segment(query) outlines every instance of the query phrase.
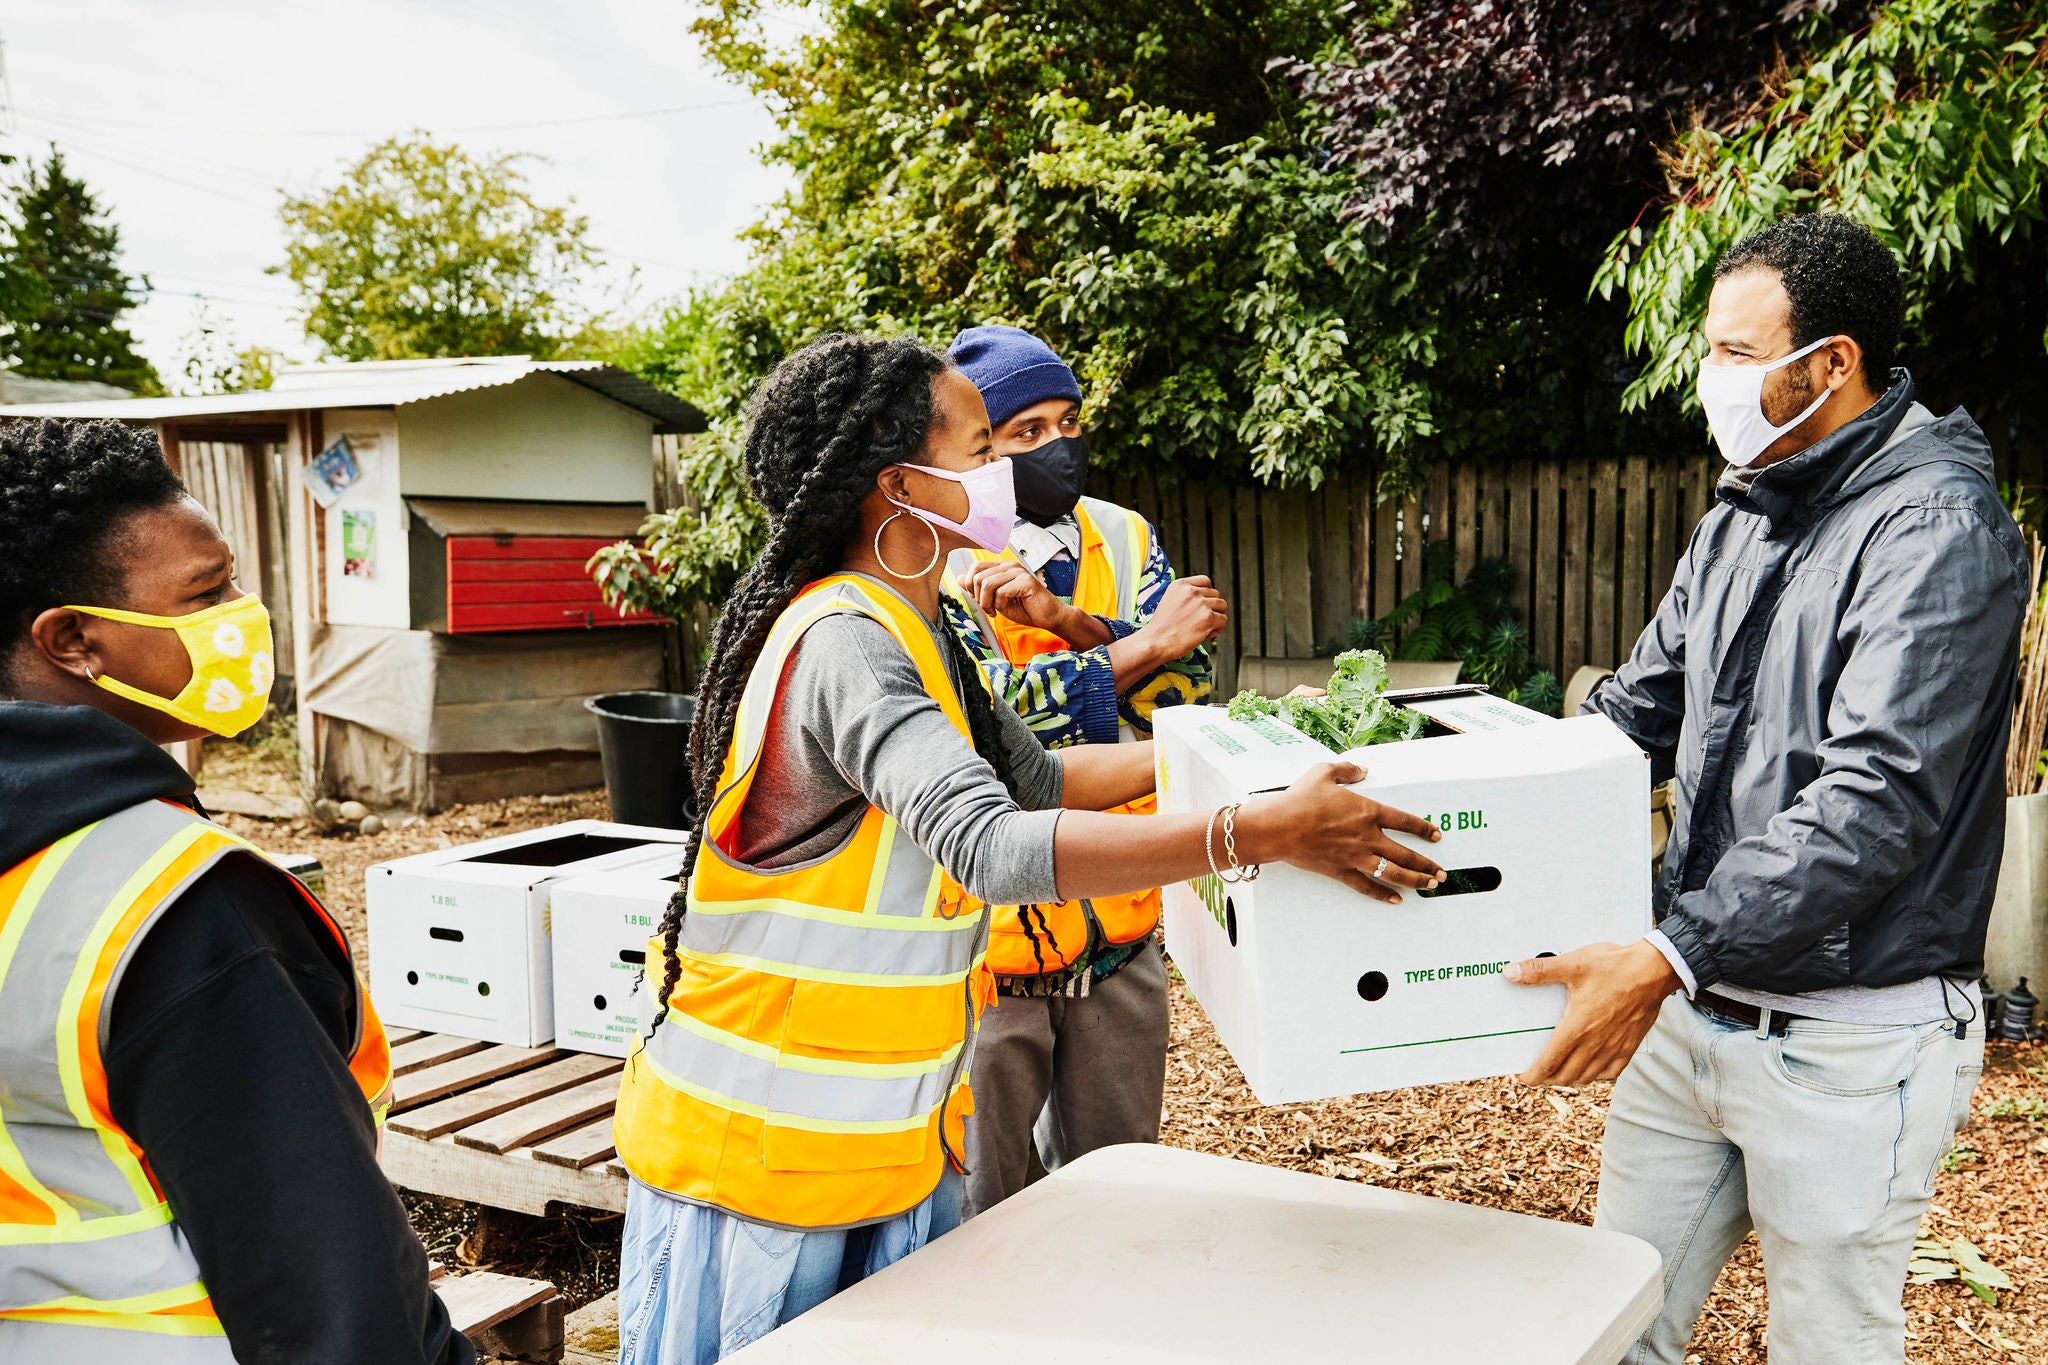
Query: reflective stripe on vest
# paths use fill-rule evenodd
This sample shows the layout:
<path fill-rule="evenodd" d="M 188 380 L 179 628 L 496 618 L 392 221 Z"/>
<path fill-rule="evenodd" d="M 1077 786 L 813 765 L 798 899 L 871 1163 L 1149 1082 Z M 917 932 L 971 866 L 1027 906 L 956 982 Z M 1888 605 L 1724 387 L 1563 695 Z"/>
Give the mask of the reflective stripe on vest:
<path fill-rule="evenodd" d="M 849 1063 L 782 1053 L 775 1047 L 711 1027 L 674 1008 L 647 1042 L 642 1056 L 665 1084 L 771 1123 L 818 1132 L 886 1133 L 925 1128 L 928 1116 L 950 1089 L 962 1045 L 956 1044 L 928 1060 L 900 1063 Z"/>
<path fill-rule="evenodd" d="M 167 802 L 146 802 L 75 832 L 0 875 L 0 1354 L 14 1359 L 28 1338 L 62 1340 L 67 1360 L 227 1360 L 231 1358 L 193 1257 L 138 1148 L 112 1118 L 102 1057 L 119 982 L 140 941 L 182 892 L 225 855 L 254 848 L 187 809 Z M 388 1045 L 366 997 L 359 997 L 362 1026 L 350 1066 L 368 1098 L 390 1087 Z M 309 910 L 347 948 L 339 928 L 306 892 Z M 136 1333 L 162 1338 L 143 1354 Z"/>
<path fill-rule="evenodd" d="M 755 967 L 798 979 L 888 984 L 951 984 L 960 980 L 981 949 L 980 918 L 934 919 L 895 910 L 907 922 L 880 933 L 871 927 L 809 914 L 787 901 L 694 904 L 683 922 L 682 947 L 701 960 Z M 899 905 L 921 901 L 915 870 L 903 877 L 906 894 Z M 902 856 L 906 849 L 922 854 L 908 839 L 898 838 L 890 861 L 911 861 Z M 889 904 L 886 872 L 881 883 L 881 904 Z"/>
<path fill-rule="evenodd" d="M 988 958 L 992 970 L 999 976 L 1034 976 L 1071 970 L 1092 951 L 1137 941 L 1154 931 L 1160 918 L 1161 894 L 1156 888 L 1123 895 L 1021 907 L 992 908 Z M 1141 576 L 1150 548 L 1150 530 L 1144 517 L 1116 504 L 1084 496 L 1074 511 L 1082 540 L 1072 604 L 1089 615 L 1136 621 Z M 983 631 L 1013 666 L 1024 666 L 1041 653 L 1069 651 L 1071 644 L 1050 632 L 983 614 L 949 569 L 947 588 L 975 615 Z M 975 551 L 958 551 L 951 566 L 955 570 L 977 561 L 1018 557 L 1008 548 L 999 555 Z M 1116 813 L 1151 814 L 1157 810 L 1153 796 L 1116 808 Z M 1127 725 L 1122 738 L 1136 739 Z"/>
<path fill-rule="evenodd" d="M 11 1362 L 60 1362 L 64 1365 L 232 1365 L 235 1359 L 225 1336 L 218 1333 L 185 1333 L 148 1328 L 153 1337 L 145 1343 L 139 1341 L 136 1330 L 112 1329 L 70 1320 L 8 1319 L 0 1319 L 0 1355 Z"/>
<path fill-rule="evenodd" d="M 1103 545 L 1114 593 L 1110 609 L 1099 614 L 1112 615 L 1121 620 L 1134 621 L 1138 611 L 1138 597 L 1142 574 L 1150 546 L 1150 532 L 1145 518 L 1116 504 L 1085 496 L 1077 506 L 1076 517 L 1083 527 L 1084 542 L 1091 527 Z"/>
<path fill-rule="evenodd" d="M 857 614 L 883 625 L 910 655 L 929 693 L 962 737 L 970 733 L 945 656 L 925 619 L 893 589 L 856 575 L 834 575 L 803 590 L 772 628 L 746 686 L 686 901 L 675 991 L 657 1004 L 666 966 L 659 938 L 649 942 L 641 1045 L 628 1061 L 614 1124 L 617 1151 L 638 1179 L 681 1198 L 711 1204 L 755 1220 L 802 1228 L 849 1226 L 892 1216 L 916 1205 L 935 1188 L 947 1152 L 961 1149 L 961 1121 L 972 1107 L 965 1079 L 976 1015 L 988 997 L 985 915 L 884 812 L 871 806 L 842 846 L 812 862 L 773 870 L 750 867 L 733 857 L 739 818 L 761 757 L 780 680 L 805 630 L 828 615 Z M 657 1008 L 664 1017 L 647 1038 Z"/>

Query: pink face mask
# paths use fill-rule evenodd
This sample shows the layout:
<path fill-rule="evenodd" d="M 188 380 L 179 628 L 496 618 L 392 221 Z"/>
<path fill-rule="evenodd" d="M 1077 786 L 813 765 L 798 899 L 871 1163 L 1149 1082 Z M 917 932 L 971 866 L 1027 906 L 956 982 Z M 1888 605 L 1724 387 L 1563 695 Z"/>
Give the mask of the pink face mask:
<path fill-rule="evenodd" d="M 899 466 L 961 484 L 969 502 L 966 521 L 956 522 L 937 513 L 890 498 L 891 503 L 934 526 L 954 531 L 985 551 L 1001 552 L 1007 545 L 1016 521 L 1016 500 L 1013 469 L 1008 459 L 1001 459 L 963 474 L 923 465 L 907 464 Z"/>

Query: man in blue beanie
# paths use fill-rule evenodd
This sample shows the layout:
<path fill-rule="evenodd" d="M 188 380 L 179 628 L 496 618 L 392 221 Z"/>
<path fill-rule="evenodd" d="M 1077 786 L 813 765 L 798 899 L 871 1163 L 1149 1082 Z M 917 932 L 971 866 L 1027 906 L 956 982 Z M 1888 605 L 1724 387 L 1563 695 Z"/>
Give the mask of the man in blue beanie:
<path fill-rule="evenodd" d="M 1207 646 L 1227 624 L 1227 606 L 1205 576 L 1177 579 L 1150 524 L 1137 512 L 1082 494 L 1089 459 L 1079 423 L 1081 392 L 1073 372 L 1044 341 L 1015 327 L 981 326 L 960 333 L 948 357 L 981 389 L 997 451 L 1012 462 L 1020 517 L 1004 554 L 959 553 L 950 568 L 944 611 L 1002 699 L 1014 706 L 1049 748 L 1147 737 L 1151 713 L 1160 706 L 1206 700 L 1211 686 Z M 967 1215 L 972 1216 L 1023 1188 L 1032 1175 L 1033 1145 L 1048 1170 L 1103 1145 L 1157 1140 L 1168 1035 L 1167 977 L 1153 936 L 1160 916 L 1157 889 L 1128 896 L 996 909 L 987 957 L 1004 1000 L 982 1018 L 975 1062 L 976 1113 L 968 1125 Z M 1150 798 L 1127 809 L 1150 811 Z"/>

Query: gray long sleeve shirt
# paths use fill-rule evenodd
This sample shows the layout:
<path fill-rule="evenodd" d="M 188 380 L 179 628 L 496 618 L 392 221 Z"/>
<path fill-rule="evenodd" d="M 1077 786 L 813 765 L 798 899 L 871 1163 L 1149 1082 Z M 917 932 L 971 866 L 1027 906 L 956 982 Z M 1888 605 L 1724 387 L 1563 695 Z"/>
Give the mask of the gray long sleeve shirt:
<path fill-rule="evenodd" d="M 785 670 L 755 779 L 739 821 L 734 854 L 755 867 L 788 866 L 820 858 L 850 838 L 870 803 L 896 819 L 912 840 L 972 894 L 994 905 L 1058 900 L 1053 844 L 1064 769 L 1009 707 L 995 707 L 1006 761 L 1018 789 L 1016 800 L 928 693 L 913 661 L 887 629 L 862 615 L 844 614 L 824 617 L 805 632 Z M 979 680 L 956 678 L 956 687 L 980 687 Z"/>

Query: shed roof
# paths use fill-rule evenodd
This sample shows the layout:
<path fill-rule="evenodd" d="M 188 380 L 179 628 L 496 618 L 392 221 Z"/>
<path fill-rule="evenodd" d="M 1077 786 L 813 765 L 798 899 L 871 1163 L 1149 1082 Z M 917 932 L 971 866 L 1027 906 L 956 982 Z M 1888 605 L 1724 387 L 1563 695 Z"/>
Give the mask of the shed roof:
<path fill-rule="evenodd" d="M 643 504 L 543 502 L 413 497 L 405 499 L 413 514 L 440 535 L 595 537 L 626 538 L 636 536 L 649 513 Z"/>
<path fill-rule="evenodd" d="M 115 385 L 90 381 L 72 381 L 25 377 L 13 369 L 0 369 L 0 403 L 21 402 L 56 402 L 127 399 L 133 396 L 132 391 Z"/>
<path fill-rule="evenodd" d="M 192 397 L 110 399 L 63 402 L 52 401 L 0 405 L 0 419 L 18 417 L 112 418 L 131 421 L 172 421 L 320 408 L 393 407 L 470 391 L 510 386 L 539 373 L 559 376 L 652 418 L 658 434 L 704 431 L 707 421 L 698 409 L 626 370 L 597 361 L 538 361 L 525 357 L 478 358 L 309 365 L 284 368 L 271 389 L 243 393 Z"/>

